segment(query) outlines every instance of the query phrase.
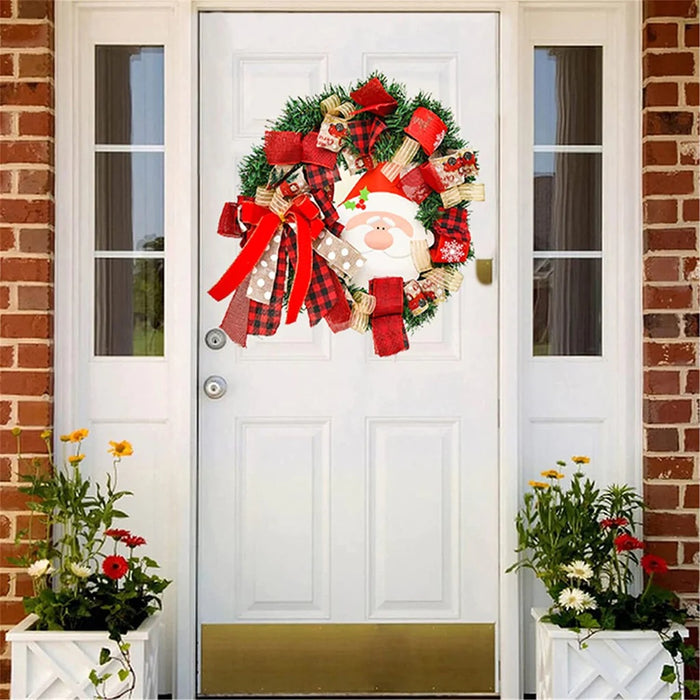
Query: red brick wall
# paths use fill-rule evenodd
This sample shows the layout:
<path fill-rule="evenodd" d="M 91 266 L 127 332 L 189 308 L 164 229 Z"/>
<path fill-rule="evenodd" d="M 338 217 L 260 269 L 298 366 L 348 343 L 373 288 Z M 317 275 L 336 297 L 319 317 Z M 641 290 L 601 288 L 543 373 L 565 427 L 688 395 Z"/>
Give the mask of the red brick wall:
<path fill-rule="evenodd" d="M 644 330 L 644 423 L 645 443 L 644 492 L 649 508 L 645 518 L 646 538 L 652 542 L 652 550 L 668 559 L 672 567 L 664 583 L 691 601 L 698 602 L 700 560 L 698 552 L 699 482 L 698 325 L 700 268 L 699 259 L 699 200 L 698 137 L 700 130 L 698 86 L 700 79 L 698 47 L 698 6 L 693 0 L 646 0 L 644 4 L 643 47 L 644 104 L 643 108 Z M 693 632 L 694 645 L 698 646 L 696 626 Z"/>
<path fill-rule="evenodd" d="M 17 551 L 13 538 L 26 513 L 23 499 L 17 490 L 17 482 L 14 438 L 9 430 L 19 424 L 26 428 L 24 446 L 27 452 L 42 451 L 38 434 L 52 422 L 53 225 L 54 221 L 53 181 L 54 177 L 53 4 L 50 0 L 0 0 L 0 697 L 7 697 L 9 690 L 9 648 L 5 641 L 5 630 L 24 616 L 21 598 L 27 591 L 27 577 L 22 574 L 17 577 L 5 558 Z"/>
<path fill-rule="evenodd" d="M 645 0 L 643 32 L 644 97 L 643 170 L 644 224 L 644 359 L 645 497 L 650 505 L 645 528 L 654 549 L 672 564 L 667 583 L 691 599 L 698 599 L 698 510 L 700 465 L 698 455 L 698 318 L 700 266 L 698 262 L 698 56 L 698 10 L 693 0 Z M 53 205 L 53 29 L 51 0 L 0 0 L 0 333 L 0 614 L 0 698 L 7 695 L 8 654 L 3 631 L 22 615 L 20 599 L 27 582 L 6 566 L 5 556 L 13 551 L 14 534 L 24 506 L 17 494 L 10 427 L 18 423 L 28 428 L 24 447 L 39 451 L 38 432 L 51 422 Z"/>

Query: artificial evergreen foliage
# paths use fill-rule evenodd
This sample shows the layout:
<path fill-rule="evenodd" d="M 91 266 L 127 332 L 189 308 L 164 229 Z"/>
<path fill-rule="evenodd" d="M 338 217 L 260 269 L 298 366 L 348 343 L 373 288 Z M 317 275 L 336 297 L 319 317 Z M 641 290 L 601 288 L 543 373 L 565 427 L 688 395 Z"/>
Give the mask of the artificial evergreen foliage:
<path fill-rule="evenodd" d="M 318 130 L 323 120 L 320 104 L 323 100 L 333 95 L 338 95 L 342 102 L 353 100 L 349 95 L 375 76 L 380 80 L 389 94 L 397 101 L 397 107 L 392 113 L 383 118 L 388 128 L 380 135 L 373 149 L 374 162 L 390 161 L 404 140 L 404 129 L 408 125 L 415 110 L 419 107 L 427 108 L 436 114 L 447 126 L 447 133 L 435 155 L 443 155 L 453 150 L 468 148 L 468 143 L 460 137 L 454 116 L 450 110 L 428 94 L 421 92 L 411 99 L 407 98 L 404 84 L 388 79 L 383 73 L 375 71 L 367 78 L 358 80 L 349 88 L 338 85 L 326 85 L 320 93 L 314 96 L 290 97 L 286 103 L 280 116 L 268 126 L 271 131 L 293 131 L 303 134 Z M 257 188 L 267 186 L 272 167 L 267 161 L 263 146 L 259 144 L 242 160 L 239 170 L 242 195 L 254 198 Z M 441 196 L 436 192 L 432 192 L 419 206 L 416 219 L 429 231 L 442 211 Z M 438 309 L 438 303 L 430 300 L 428 309 L 418 316 L 414 316 L 406 304 L 403 315 L 407 330 L 412 331 L 433 319 Z M 368 112 L 362 112 L 352 118 L 361 121 L 371 121 L 375 116 Z M 420 148 L 414 160 L 421 165 L 429 159 Z M 434 263 L 434 267 L 458 268 L 465 263 Z M 293 279 L 291 274 L 286 286 L 285 307 Z M 346 146 L 350 152 L 357 153 L 349 137 Z M 338 157 L 339 167 L 345 166 L 345 162 L 342 151 Z M 473 243 L 467 257 L 471 260 L 474 256 Z M 469 203 L 463 202 L 457 206 L 467 209 Z M 469 177 L 468 182 L 474 181 L 475 177 Z"/>

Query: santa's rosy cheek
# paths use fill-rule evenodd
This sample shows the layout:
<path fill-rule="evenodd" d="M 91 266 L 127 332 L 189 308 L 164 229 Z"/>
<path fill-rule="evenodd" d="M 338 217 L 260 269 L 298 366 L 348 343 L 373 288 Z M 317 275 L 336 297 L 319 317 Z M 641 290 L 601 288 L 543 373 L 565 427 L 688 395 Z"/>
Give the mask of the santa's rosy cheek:
<path fill-rule="evenodd" d="M 385 230 L 372 229 L 365 234 L 364 239 L 365 242 L 368 247 L 378 250 L 384 250 L 390 247 L 394 241 L 392 234 Z"/>

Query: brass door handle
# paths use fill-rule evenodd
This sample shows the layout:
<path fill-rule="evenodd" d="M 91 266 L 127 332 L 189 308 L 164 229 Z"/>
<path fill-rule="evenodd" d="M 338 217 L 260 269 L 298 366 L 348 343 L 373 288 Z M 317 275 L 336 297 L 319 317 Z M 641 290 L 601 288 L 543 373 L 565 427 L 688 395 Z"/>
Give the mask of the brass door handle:
<path fill-rule="evenodd" d="M 476 275 L 479 282 L 485 285 L 491 285 L 493 281 L 493 258 L 488 258 L 484 259 L 476 259 Z"/>

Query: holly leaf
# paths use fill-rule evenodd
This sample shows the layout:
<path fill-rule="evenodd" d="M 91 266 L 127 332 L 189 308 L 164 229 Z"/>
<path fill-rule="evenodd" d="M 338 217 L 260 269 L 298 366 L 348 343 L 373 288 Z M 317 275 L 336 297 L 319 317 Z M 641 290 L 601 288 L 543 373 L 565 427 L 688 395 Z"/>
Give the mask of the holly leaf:
<path fill-rule="evenodd" d="M 360 198 L 364 201 L 368 199 L 370 193 L 369 188 L 365 187 L 360 190 Z"/>
<path fill-rule="evenodd" d="M 346 201 L 344 204 L 345 208 L 352 210 L 354 210 L 356 207 L 356 203 L 353 201 Z"/>

